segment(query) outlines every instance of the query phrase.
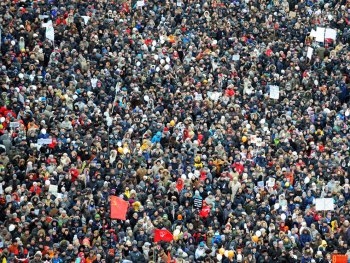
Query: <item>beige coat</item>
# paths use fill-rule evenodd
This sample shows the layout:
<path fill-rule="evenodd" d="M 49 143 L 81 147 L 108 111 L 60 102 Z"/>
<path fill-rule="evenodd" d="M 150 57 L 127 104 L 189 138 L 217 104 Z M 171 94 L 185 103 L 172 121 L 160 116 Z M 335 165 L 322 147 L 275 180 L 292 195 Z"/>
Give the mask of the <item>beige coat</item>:
<path fill-rule="evenodd" d="M 241 186 L 241 184 L 238 180 L 238 177 L 234 177 L 232 181 L 231 180 L 231 185 L 232 191 L 231 200 L 234 200 L 235 196 L 238 191 L 238 190 Z"/>

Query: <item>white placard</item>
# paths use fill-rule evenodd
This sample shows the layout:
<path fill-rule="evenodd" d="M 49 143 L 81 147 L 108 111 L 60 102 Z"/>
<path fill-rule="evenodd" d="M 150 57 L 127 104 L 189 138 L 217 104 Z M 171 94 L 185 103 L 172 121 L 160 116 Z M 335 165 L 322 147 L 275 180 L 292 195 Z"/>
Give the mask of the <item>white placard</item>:
<path fill-rule="evenodd" d="M 143 7 L 145 4 L 144 0 L 140 0 L 142 1 L 137 1 L 137 7 Z"/>
<path fill-rule="evenodd" d="M 325 34 L 325 39 L 331 39 L 335 41 L 336 41 L 337 31 L 335 29 L 327 28 L 326 27 Z"/>
<path fill-rule="evenodd" d="M 257 139 L 257 136 L 255 135 L 250 135 L 250 142 L 253 144 L 255 144 Z"/>
<path fill-rule="evenodd" d="M 10 122 L 9 126 L 11 127 L 9 128 L 16 128 L 20 126 L 19 122 Z"/>
<path fill-rule="evenodd" d="M 240 55 L 233 55 L 232 58 L 233 61 L 239 61 L 240 59 Z"/>
<path fill-rule="evenodd" d="M 47 138 L 49 139 L 39 139 L 37 140 L 37 144 L 40 145 L 51 144 L 52 142 L 52 138 Z"/>
<path fill-rule="evenodd" d="M 273 99 L 279 99 L 279 87 L 277 86 L 270 86 L 270 98 Z"/>
<path fill-rule="evenodd" d="M 308 47 L 307 52 L 307 59 L 308 57 L 311 61 L 313 53 L 314 49 L 312 47 Z"/>
<path fill-rule="evenodd" d="M 267 182 L 267 186 L 270 187 L 274 187 L 275 185 L 275 178 L 269 177 L 269 180 Z"/>
<path fill-rule="evenodd" d="M 216 101 L 220 99 L 218 98 L 220 98 L 222 94 L 219 92 L 208 92 L 207 94 L 210 99 Z"/>
<path fill-rule="evenodd" d="M 2 183 L 0 185 L 0 195 L 2 195 L 4 193 Z"/>
<path fill-rule="evenodd" d="M 325 28 L 319 27 L 317 27 L 316 31 L 315 40 L 318 42 L 324 42 L 325 36 Z"/>
<path fill-rule="evenodd" d="M 315 200 L 316 210 L 319 211 L 333 211 L 334 209 L 334 203 L 333 198 L 316 198 Z"/>
<path fill-rule="evenodd" d="M 200 101 L 203 100 L 202 95 L 203 94 L 198 93 L 196 94 L 195 95 L 195 99 L 196 101 Z"/>
<path fill-rule="evenodd" d="M 52 41 L 54 41 L 54 30 L 52 20 L 47 21 L 49 22 L 43 24 L 43 25 L 41 26 L 46 28 L 46 32 L 45 34 L 46 38 Z"/>
<path fill-rule="evenodd" d="M 49 17 L 48 15 L 39 15 L 39 19 L 42 20 L 46 18 L 50 18 Z"/>
<path fill-rule="evenodd" d="M 54 195 L 57 196 L 58 190 L 58 185 L 52 185 L 52 183 L 49 187 L 49 192 Z"/>
<path fill-rule="evenodd" d="M 181 1 L 177 1 L 177 6 L 180 7 L 182 6 L 182 2 Z"/>
<path fill-rule="evenodd" d="M 258 137 L 256 139 L 256 145 L 257 147 L 261 147 L 262 143 L 262 138 Z"/>

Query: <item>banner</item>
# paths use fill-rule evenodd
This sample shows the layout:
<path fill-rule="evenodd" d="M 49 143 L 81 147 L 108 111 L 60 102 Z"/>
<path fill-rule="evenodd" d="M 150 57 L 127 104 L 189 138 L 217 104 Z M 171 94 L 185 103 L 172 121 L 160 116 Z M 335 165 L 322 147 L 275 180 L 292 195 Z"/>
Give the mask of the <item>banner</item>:
<path fill-rule="evenodd" d="M 110 199 L 110 215 L 111 219 L 115 219 L 126 220 L 126 214 L 128 209 L 129 203 L 121 198 L 120 198 L 116 196 L 111 196 Z"/>
<path fill-rule="evenodd" d="M 164 241 L 167 242 L 171 242 L 173 240 L 173 236 L 171 232 L 170 232 L 166 229 L 155 229 L 154 236 L 154 242 Z"/>
<path fill-rule="evenodd" d="M 331 40 L 336 41 L 337 35 L 337 31 L 335 29 L 327 28 L 326 27 L 325 34 L 325 39 L 333 39 Z"/>
<path fill-rule="evenodd" d="M 316 42 L 324 42 L 325 36 L 325 28 L 319 27 L 316 28 L 315 38 Z"/>
<path fill-rule="evenodd" d="M 37 142 L 38 145 L 47 145 L 51 144 L 53 140 L 51 139 L 53 138 L 49 138 L 47 139 L 38 139 Z"/>
<path fill-rule="evenodd" d="M 334 209 L 334 202 L 333 198 L 316 198 L 315 200 L 316 210 L 319 211 L 333 211 Z"/>

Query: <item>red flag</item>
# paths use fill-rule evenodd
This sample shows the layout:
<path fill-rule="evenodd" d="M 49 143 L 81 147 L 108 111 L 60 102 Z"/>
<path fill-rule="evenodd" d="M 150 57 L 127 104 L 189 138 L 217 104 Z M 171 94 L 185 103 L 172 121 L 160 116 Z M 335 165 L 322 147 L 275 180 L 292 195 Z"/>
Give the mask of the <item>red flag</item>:
<path fill-rule="evenodd" d="M 272 55 L 272 51 L 273 50 L 270 49 L 266 50 L 265 54 L 268 56 L 271 56 Z"/>
<path fill-rule="evenodd" d="M 184 182 L 182 178 L 178 178 L 176 185 L 176 187 L 179 193 L 180 192 L 181 192 L 184 187 Z"/>
<path fill-rule="evenodd" d="M 154 236 L 154 242 L 164 241 L 167 242 L 171 242 L 173 240 L 173 236 L 172 233 L 165 229 L 155 229 Z"/>
<path fill-rule="evenodd" d="M 202 208 L 199 213 L 199 216 L 202 218 L 206 218 L 208 217 L 210 213 L 210 209 L 209 205 L 207 205 L 204 201 L 203 204 Z"/>
<path fill-rule="evenodd" d="M 346 255 L 337 254 L 333 254 L 332 257 L 332 262 L 335 263 L 347 263 L 348 261 L 348 256 Z"/>
<path fill-rule="evenodd" d="M 120 198 L 116 196 L 111 196 L 110 199 L 110 206 L 111 216 L 110 214 L 111 219 L 117 219 L 126 220 L 126 215 L 129 203 L 121 198 Z"/>

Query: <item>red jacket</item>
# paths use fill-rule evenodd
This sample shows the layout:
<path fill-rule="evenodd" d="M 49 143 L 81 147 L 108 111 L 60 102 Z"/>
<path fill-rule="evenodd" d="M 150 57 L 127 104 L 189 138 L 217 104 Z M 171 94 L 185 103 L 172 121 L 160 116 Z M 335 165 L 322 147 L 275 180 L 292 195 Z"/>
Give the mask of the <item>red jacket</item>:
<path fill-rule="evenodd" d="M 29 191 L 36 194 L 36 195 L 40 195 L 41 191 L 41 188 L 38 186 L 34 186 L 34 185 L 30 187 Z"/>

